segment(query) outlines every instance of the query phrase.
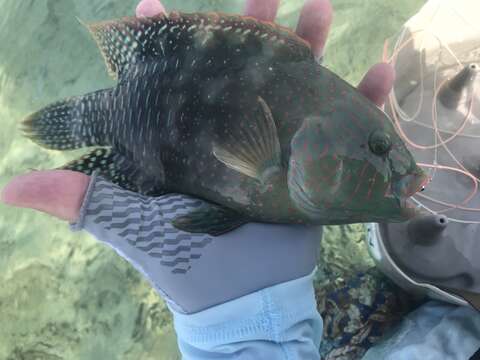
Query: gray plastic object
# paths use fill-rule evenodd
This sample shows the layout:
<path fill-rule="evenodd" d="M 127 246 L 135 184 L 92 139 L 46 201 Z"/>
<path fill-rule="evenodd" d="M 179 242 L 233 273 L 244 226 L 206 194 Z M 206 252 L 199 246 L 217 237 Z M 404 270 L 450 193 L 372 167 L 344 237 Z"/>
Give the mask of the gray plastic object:
<path fill-rule="evenodd" d="M 480 11 L 480 3 L 467 0 L 453 2 L 428 1 L 421 11 L 406 23 L 394 47 L 399 51 L 393 61 L 397 76 L 393 91 L 384 108 L 402 132 L 416 161 L 428 172 L 432 179 L 423 192 L 413 197 L 414 202 L 423 208 L 424 215 L 405 223 L 367 225 L 367 242 L 371 254 L 380 269 L 400 286 L 412 293 L 461 305 L 470 305 L 480 311 L 480 181 L 480 84 L 479 68 L 480 56 L 480 30 L 475 26 L 474 15 Z"/>
<path fill-rule="evenodd" d="M 446 83 L 446 84 L 439 93 L 438 99 L 446 108 L 450 109 L 454 109 L 458 107 L 463 96 L 465 91 L 471 86 L 477 75 L 478 67 L 474 62 L 465 66 L 463 70 Z"/>
<path fill-rule="evenodd" d="M 457 304 L 465 305 L 469 303 L 480 310 L 480 301 L 467 294 L 480 294 L 480 225 L 475 223 L 480 221 L 480 212 L 467 211 L 456 208 L 445 211 L 445 207 L 428 200 L 417 198 L 430 211 L 425 211 L 425 215 L 405 223 L 372 225 L 368 227 L 369 235 L 369 245 L 378 264 L 393 280 L 408 290 Z M 442 146 L 435 150 L 411 149 L 416 161 L 423 163 L 431 163 L 435 161 L 440 164 L 452 167 L 457 167 L 449 152 L 453 153 L 466 169 L 475 176 L 480 177 L 480 140 L 476 137 L 460 137 L 448 143 L 448 151 Z M 472 180 L 456 171 L 438 171 L 433 173 L 433 181 L 427 185 L 425 194 L 432 198 L 439 199 L 445 202 L 458 204 L 472 191 Z M 460 99 L 470 92 L 476 80 L 477 67 L 466 63 L 464 68 L 449 80 L 439 93 L 438 102 L 446 105 L 443 113 L 455 113 L 458 107 L 465 106 L 465 101 Z M 410 139 L 414 139 L 418 143 L 425 144 L 432 141 L 432 129 L 414 122 L 403 125 L 404 131 Z M 468 203 L 468 207 L 480 209 L 480 195 L 475 195 Z M 480 124 L 469 124 L 469 128 L 476 132 L 480 131 Z M 462 220 L 462 222 L 448 221 L 449 217 Z M 439 127 L 444 123 L 440 116 Z M 437 210 L 445 214 L 434 214 Z M 442 134 L 446 138 L 450 133 Z M 450 108 L 455 103 L 457 108 Z"/>
<path fill-rule="evenodd" d="M 393 281 L 398 285 L 410 293 L 419 297 L 427 296 L 431 298 L 452 303 L 453 304 L 467 306 L 468 302 L 461 297 L 450 293 L 427 281 L 422 281 L 421 279 L 417 279 L 414 275 L 409 273 L 408 269 L 404 269 L 397 261 L 397 257 L 388 250 L 385 244 L 390 242 L 384 242 L 385 232 L 382 236 L 380 227 L 388 231 L 389 225 L 382 225 L 370 223 L 366 225 L 367 233 L 367 243 L 370 254 L 375 261 L 378 267 Z M 401 224 L 399 229 L 395 229 L 395 225 L 391 224 L 393 233 L 401 237 L 402 231 L 405 235 L 406 226 Z M 414 267 L 424 268 L 422 265 Z M 402 239 L 405 240 L 404 236 Z"/>

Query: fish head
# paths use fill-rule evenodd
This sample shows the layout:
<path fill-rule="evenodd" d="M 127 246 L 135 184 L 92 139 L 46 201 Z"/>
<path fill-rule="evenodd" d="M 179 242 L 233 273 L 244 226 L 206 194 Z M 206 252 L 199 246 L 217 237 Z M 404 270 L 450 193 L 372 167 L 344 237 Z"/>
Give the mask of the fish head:
<path fill-rule="evenodd" d="M 290 196 L 296 207 L 306 214 L 308 218 L 320 224 L 337 224 L 359 222 L 398 222 L 405 221 L 415 216 L 418 212 L 413 205 L 410 198 L 427 184 L 428 178 L 424 172 L 416 163 L 412 155 L 395 129 L 392 122 L 384 112 L 365 98 L 360 100 L 361 106 L 354 107 L 337 104 L 334 111 L 307 117 L 292 139 L 288 173 L 288 184 Z"/>

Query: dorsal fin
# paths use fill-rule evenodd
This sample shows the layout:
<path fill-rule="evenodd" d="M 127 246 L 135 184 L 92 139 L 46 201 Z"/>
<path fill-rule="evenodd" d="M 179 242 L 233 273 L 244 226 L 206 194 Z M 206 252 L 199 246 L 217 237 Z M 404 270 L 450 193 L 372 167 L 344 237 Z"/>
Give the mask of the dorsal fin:
<path fill-rule="evenodd" d="M 227 33 L 244 40 L 249 36 L 256 36 L 263 42 L 272 44 L 285 51 L 288 56 L 303 58 L 311 54 L 310 45 L 288 28 L 269 22 L 260 21 L 251 17 L 211 12 L 212 13 L 185 13 L 173 12 L 167 15 L 163 14 L 147 18 L 126 17 L 118 20 L 106 21 L 85 25 L 93 35 L 105 59 L 110 75 L 117 78 L 128 69 L 130 65 L 147 57 L 165 56 L 165 49 L 169 48 L 165 42 L 174 43 L 185 45 L 186 42 L 179 41 L 184 35 L 186 39 L 203 34 L 208 40 L 208 33 L 213 32 Z"/>
<path fill-rule="evenodd" d="M 164 13 L 155 17 L 149 18 L 135 18 L 129 17 L 116 20 L 106 21 L 89 24 L 84 24 L 91 33 L 97 44 L 105 60 L 110 75 L 116 80 L 129 66 L 139 60 L 150 52 L 155 53 L 156 49 L 151 48 L 154 28 L 153 25 L 163 21 L 164 22 L 167 17 Z"/>

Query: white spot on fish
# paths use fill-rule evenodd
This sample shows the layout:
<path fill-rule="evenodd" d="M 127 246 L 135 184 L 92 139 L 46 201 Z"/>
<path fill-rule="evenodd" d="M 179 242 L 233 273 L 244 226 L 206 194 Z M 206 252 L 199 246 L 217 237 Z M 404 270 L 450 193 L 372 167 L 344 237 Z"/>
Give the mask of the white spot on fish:
<path fill-rule="evenodd" d="M 139 83 L 138 79 L 135 79 L 134 84 L 135 82 L 134 93 L 138 93 L 138 87 Z"/>
<path fill-rule="evenodd" d="M 172 116 L 172 111 L 170 108 L 168 115 L 167 122 L 167 126 L 169 127 L 171 126 Z"/>
<path fill-rule="evenodd" d="M 151 105 L 148 109 L 147 117 L 146 126 L 148 130 L 150 129 L 150 125 L 151 117 L 152 108 Z"/>
<path fill-rule="evenodd" d="M 146 102 L 147 106 L 148 106 L 151 94 L 151 91 L 148 91 L 147 93 Z"/>
<path fill-rule="evenodd" d="M 140 141 L 143 141 L 143 136 L 144 126 L 140 126 L 140 133 L 139 137 Z M 142 119 L 142 117 L 143 111 L 142 113 L 142 108 L 139 109 L 138 118 L 141 119 Z"/>
<path fill-rule="evenodd" d="M 163 41 L 160 41 L 159 43 L 161 51 L 162 51 L 162 54 L 165 58 L 165 51 L 163 43 Z"/>
<path fill-rule="evenodd" d="M 141 92 L 137 91 L 136 107 L 138 110 L 140 107 L 140 100 Z"/>

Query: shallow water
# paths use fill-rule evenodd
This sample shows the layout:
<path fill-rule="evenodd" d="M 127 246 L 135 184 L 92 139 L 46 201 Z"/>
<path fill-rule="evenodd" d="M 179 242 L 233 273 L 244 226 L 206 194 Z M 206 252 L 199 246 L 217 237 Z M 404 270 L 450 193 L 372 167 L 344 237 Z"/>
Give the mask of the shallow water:
<path fill-rule="evenodd" d="M 16 209 L 0 205 L 0 313 L 0 359 L 128 359 L 177 359 L 178 355 L 169 315 L 162 301 L 134 269 L 115 253 L 86 234 L 69 232 L 67 224 L 38 212 Z M 76 21 L 75 16 L 88 22 L 133 14 L 137 1 L 89 0 L 0 0 L 0 125 L 0 184 L 1 188 L 13 176 L 27 172 L 29 168 L 45 169 L 56 167 L 76 157 L 85 151 L 73 151 L 65 154 L 44 150 L 22 137 L 15 125 L 28 113 L 58 99 L 87 92 L 112 85 L 98 51 L 88 32 Z M 418 10 L 425 1 L 417 0 L 403 0 L 399 9 L 397 0 L 372 0 L 364 1 L 332 0 L 335 16 L 326 51 L 325 65 L 355 85 L 371 65 L 380 60 L 384 40 L 397 32 L 403 22 Z M 323 243 L 322 258 L 339 277 L 346 276 L 355 269 L 365 269 L 372 265 L 361 241 L 363 235 L 361 226 L 328 227 Z M 190 11 L 218 10 L 239 13 L 244 5 L 241 0 L 164 0 L 166 8 Z M 283 0 L 278 20 L 283 25 L 294 26 L 303 1 Z"/>

